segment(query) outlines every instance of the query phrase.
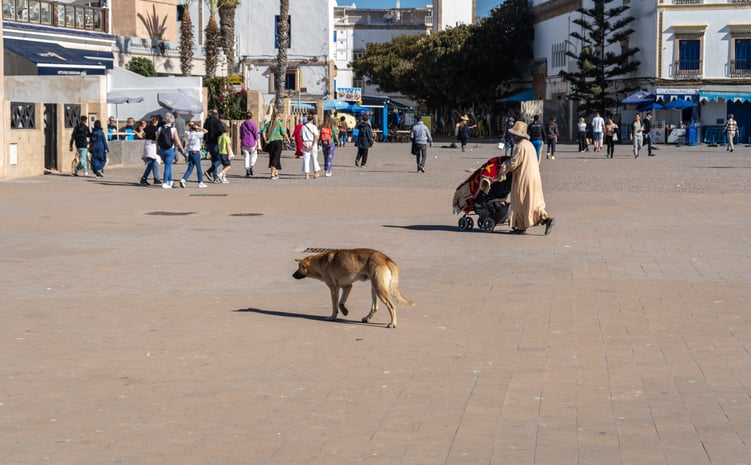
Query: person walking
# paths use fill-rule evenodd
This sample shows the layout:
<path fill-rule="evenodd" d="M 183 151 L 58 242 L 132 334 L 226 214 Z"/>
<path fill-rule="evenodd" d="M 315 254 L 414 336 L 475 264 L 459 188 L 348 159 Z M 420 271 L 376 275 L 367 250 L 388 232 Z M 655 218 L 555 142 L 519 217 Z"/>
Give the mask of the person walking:
<path fill-rule="evenodd" d="M 504 153 L 507 157 L 513 153 L 513 138 L 509 130 L 514 126 L 516 119 L 510 115 L 506 118 L 506 122 L 504 128 L 504 138 L 503 136 L 504 144 Z"/>
<path fill-rule="evenodd" d="M 71 152 L 74 150 L 74 144 L 76 150 L 72 165 L 72 176 L 78 176 L 78 171 L 83 169 L 84 176 L 88 176 L 88 153 L 89 141 L 91 134 L 90 130 L 87 124 L 88 120 L 87 116 L 81 116 L 80 121 L 74 128 L 70 140 L 69 148 Z"/>
<path fill-rule="evenodd" d="M 619 126 L 614 122 L 612 117 L 609 117 L 605 129 L 606 133 L 605 138 L 607 149 L 606 158 L 614 158 L 614 152 L 615 144 L 618 140 L 618 132 Z"/>
<path fill-rule="evenodd" d="M 533 118 L 533 122 L 528 127 L 529 138 L 536 151 L 538 163 L 541 161 L 541 152 L 543 145 L 543 134 L 544 132 L 541 124 L 539 120 L 539 115 L 535 115 Z"/>
<path fill-rule="evenodd" d="M 252 120 L 253 116 L 252 112 L 247 112 L 245 120 L 240 127 L 241 154 L 243 154 L 246 177 L 254 176 L 254 166 L 257 160 L 258 155 L 258 151 L 257 147 L 258 143 L 258 129 L 256 123 Z"/>
<path fill-rule="evenodd" d="M 176 130 L 180 141 L 184 148 L 186 145 L 186 137 L 185 139 L 186 131 L 186 122 L 181 113 L 176 111 L 174 113 L 175 120 L 174 123 L 174 127 Z M 183 152 L 182 157 L 187 164 L 188 158 L 187 152 Z M 175 163 L 178 163 L 178 158 L 176 155 Z"/>
<path fill-rule="evenodd" d="M 94 124 L 94 129 L 91 134 L 90 141 L 91 163 L 92 170 L 97 178 L 102 178 L 107 159 L 107 154 L 109 150 L 107 142 L 107 137 L 104 132 L 101 121 L 97 120 Z"/>
<path fill-rule="evenodd" d="M 580 117 L 577 123 L 577 137 L 579 149 L 579 153 L 588 152 L 587 133 L 587 124 L 584 117 Z"/>
<path fill-rule="evenodd" d="M 269 154 L 269 166 L 271 173 L 270 179 L 275 180 L 279 179 L 279 172 L 282 168 L 281 163 L 281 154 L 284 142 L 290 143 L 290 140 L 275 110 L 274 110 L 271 118 L 264 127 L 261 136 L 265 140 L 268 145 L 267 150 Z"/>
<path fill-rule="evenodd" d="M 164 124 L 159 130 L 157 136 L 157 147 L 161 158 L 164 165 L 164 169 L 162 179 L 162 188 L 169 189 L 173 188 L 172 167 L 175 156 L 175 146 L 180 153 L 184 151 L 182 144 L 177 135 L 177 130 L 173 127 L 174 121 L 174 117 L 172 113 L 166 113 L 164 116 Z"/>
<path fill-rule="evenodd" d="M 326 177 L 330 177 L 332 168 L 333 161 L 337 138 L 336 133 L 337 130 L 335 121 L 331 116 L 325 120 L 324 126 L 320 130 L 320 140 L 324 161 L 324 171 Z"/>
<path fill-rule="evenodd" d="M 643 145 L 643 131 L 644 127 L 641 118 L 640 114 L 636 113 L 634 121 L 631 125 L 629 132 L 629 138 L 633 146 L 633 150 L 634 158 L 638 158 L 641 149 Z"/>
<path fill-rule="evenodd" d="M 218 139 L 224 131 L 224 125 L 219 119 L 219 113 L 215 108 L 204 122 L 203 128 L 206 129 L 205 137 L 206 149 L 210 153 L 211 167 L 204 173 L 209 181 L 213 181 L 215 177 L 215 167 L 219 159 L 218 144 Z"/>
<path fill-rule="evenodd" d="M 646 143 L 648 150 L 648 156 L 654 156 L 652 144 L 651 130 L 652 128 L 652 116 L 650 112 L 647 112 L 642 124 L 643 124 L 643 135 L 644 143 Z"/>
<path fill-rule="evenodd" d="M 462 152 L 465 152 L 465 147 L 467 143 L 470 136 L 470 129 L 476 127 L 476 125 L 472 126 L 469 126 L 469 118 L 466 114 L 461 117 L 459 125 L 457 129 L 457 139 L 460 143 Z"/>
<path fill-rule="evenodd" d="M 302 167 L 302 172 L 308 180 L 310 177 L 310 167 L 312 162 L 313 168 L 314 179 L 319 177 L 320 165 L 318 159 L 318 143 L 320 136 L 320 132 L 316 125 L 315 117 L 311 115 L 301 129 L 302 149 L 303 154 Z"/>
<path fill-rule="evenodd" d="M 593 140 L 594 152 L 601 152 L 603 147 L 603 141 L 605 121 L 601 116 L 599 112 L 595 112 L 595 116 L 592 120 Z"/>
<path fill-rule="evenodd" d="M 144 146 L 142 155 L 142 159 L 147 166 L 140 180 L 140 185 L 149 185 L 148 180 L 149 175 L 153 172 L 153 185 L 161 184 L 158 168 L 159 162 L 157 151 L 156 141 L 158 130 L 158 124 L 159 120 L 157 115 L 151 115 L 150 122 L 143 130 Z"/>
<path fill-rule="evenodd" d="M 374 143 L 374 141 L 371 127 L 368 121 L 368 115 L 363 115 L 360 122 L 357 125 L 355 129 L 358 133 L 355 143 L 356 147 L 358 148 L 355 162 L 355 166 L 365 167 L 367 161 L 369 149 Z"/>
<path fill-rule="evenodd" d="M 295 142 L 295 157 L 299 158 L 303 156 L 303 149 L 302 130 L 303 126 L 307 123 L 307 117 L 301 116 L 298 119 L 298 123 L 293 130 L 291 137 Z"/>
<path fill-rule="evenodd" d="M 432 147 L 432 136 L 430 130 L 424 123 L 422 119 L 418 119 L 416 124 L 413 127 L 410 134 L 410 138 L 413 142 L 415 144 L 417 172 L 425 172 L 424 166 L 426 161 L 428 144 Z"/>
<path fill-rule="evenodd" d="M 738 126 L 733 114 L 728 114 L 728 118 L 725 124 L 723 129 L 726 134 L 727 140 L 726 151 L 734 152 L 734 139 L 738 133 Z"/>
<path fill-rule="evenodd" d="M 558 136 L 559 135 L 556 117 L 551 117 L 545 128 L 545 132 L 547 144 L 547 154 L 545 158 L 555 160 L 555 152 L 557 144 Z"/>
<path fill-rule="evenodd" d="M 231 169 L 231 159 L 233 155 L 231 140 L 229 136 L 229 127 L 225 124 L 223 133 L 220 136 L 218 140 L 218 146 L 219 158 L 217 163 L 214 167 L 215 176 L 214 177 L 214 183 L 228 184 L 230 182 L 226 177 L 226 173 Z"/>
<path fill-rule="evenodd" d="M 338 127 L 339 135 L 338 133 L 339 145 L 340 147 L 344 147 L 346 145 L 348 134 L 348 129 L 346 120 L 345 116 L 341 116 L 339 120 Z"/>
<path fill-rule="evenodd" d="M 186 143 L 187 161 L 188 165 L 186 170 L 180 181 L 181 188 L 185 188 L 188 180 L 194 169 L 196 170 L 198 183 L 198 188 L 206 188 L 207 186 L 203 181 L 203 173 L 201 167 L 201 148 L 204 135 L 207 131 L 201 127 L 198 122 L 192 121 L 188 123 L 188 130 L 186 134 Z"/>
<path fill-rule="evenodd" d="M 539 165 L 536 159 L 535 150 L 529 139 L 527 124 L 518 120 L 509 132 L 514 139 L 515 148 L 512 157 L 501 164 L 498 176 L 508 173 L 513 173 L 510 195 L 510 224 L 512 228 L 511 234 L 525 234 L 529 227 L 540 225 L 546 226 L 543 234 L 547 235 L 552 231 L 555 221 L 547 212 L 543 193 Z"/>

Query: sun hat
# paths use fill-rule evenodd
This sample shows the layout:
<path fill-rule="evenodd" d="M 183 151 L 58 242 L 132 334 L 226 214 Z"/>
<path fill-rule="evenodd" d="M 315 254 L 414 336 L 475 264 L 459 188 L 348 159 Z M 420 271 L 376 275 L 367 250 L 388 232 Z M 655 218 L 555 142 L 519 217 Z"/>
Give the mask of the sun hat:
<path fill-rule="evenodd" d="M 507 131 L 512 135 L 526 139 L 529 139 L 529 135 L 527 133 L 527 124 L 522 121 L 516 121 L 513 127 Z"/>
<path fill-rule="evenodd" d="M 469 121 L 469 118 L 466 114 L 462 116 L 461 119 L 461 120 L 465 121 Z"/>

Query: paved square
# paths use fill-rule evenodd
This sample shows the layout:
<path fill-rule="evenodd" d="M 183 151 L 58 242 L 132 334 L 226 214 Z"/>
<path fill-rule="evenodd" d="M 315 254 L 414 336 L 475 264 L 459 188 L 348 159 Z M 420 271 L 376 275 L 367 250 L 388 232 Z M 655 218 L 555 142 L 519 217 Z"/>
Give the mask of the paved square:
<path fill-rule="evenodd" d="M 751 465 L 751 148 L 742 147 L 731 155 L 722 148 L 661 146 L 656 157 L 634 159 L 622 145 L 613 160 L 564 146 L 554 161 L 542 160 L 543 181 L 549 212 L 558 219 L 554 232 L 546 238 L 538 227 L 525 236 L 458 230 L 450 209 L 454 188 L 496 151 L 491 140 L 463 153 L 434 144 L 424 174 L 417 174 L 406 144 L 377 144 L 366 168 L 355 168 L 353 147 L 337 149 L 333 177 L 303 180 L 298 161 L 284 154 L 282 180 L 270 181 L 261 155 L 256 178 L 239 177 L 243 161 L 235 159 L 229 184 L 196 189 L 195 175 L 185 190 L 137 186 L 142 167 L 108 169 L 103 180 L 76 178 L 63 174 L 0 183 L 0 308 L 0 464 L 9 465 L 51 464 L 300 465 L 402 464 L 585 465 Z M 305 248 L 360 247 L 381 249 L 401 266 L 401 291 L 418 306 L 400 308 L 398 329 L 385 329 L 389 313 L 382 308 L 370 325 L 358 323 L 369 307 L 369 288 L 364 282 L 353 288 L 349 318 L 334 322 L 324 321 L 330 310 L 328 291 L 321 282 L 290 277 Z M 175 165 L 175 175 L 182 175 L 186 165 Z"/>

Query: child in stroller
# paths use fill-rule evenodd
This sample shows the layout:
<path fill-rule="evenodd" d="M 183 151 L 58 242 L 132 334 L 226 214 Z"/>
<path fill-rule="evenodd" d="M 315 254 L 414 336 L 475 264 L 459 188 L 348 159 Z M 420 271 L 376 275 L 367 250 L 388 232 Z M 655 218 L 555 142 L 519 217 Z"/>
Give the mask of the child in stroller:
<path fill-rule="evenodd" d="M 496 180 L 499 165 L 509 157 L 504 156 L 493 158 L 489 160 L 456 189 L 453 201 L 454 213 L 464 213 L 457 223 L 461 231 L 471 230 L 474 225 L 474 221 L 470 214 L 478 215 L 477 225 L 484 231 L 492 232 L 497 224 L 506 223 L 510 214 L 509 201 L 509 195 L 511 188 L 511 174 Z"/>

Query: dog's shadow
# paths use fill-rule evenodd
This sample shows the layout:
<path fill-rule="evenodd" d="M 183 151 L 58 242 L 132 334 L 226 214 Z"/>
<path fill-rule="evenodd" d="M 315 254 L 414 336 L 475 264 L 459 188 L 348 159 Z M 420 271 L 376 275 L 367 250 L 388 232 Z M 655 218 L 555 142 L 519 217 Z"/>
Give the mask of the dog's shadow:
<path fill-rule="evenodd" d="M 334 323 L 356 325 L 372 327 L 385 327 L 387 324 L 373 323 L 374 322 L 365 323 L 360 320 L 354 320 L 342 319 L 341 314 L 340 314 L 335 321 L 329 320 L 328 316 L 317 315 L 270 310 L 254 308 L 249 308 L 234 309 L 234 313 L 252 313 L 270 316 L 303 319 L 330 323 Z"/>

